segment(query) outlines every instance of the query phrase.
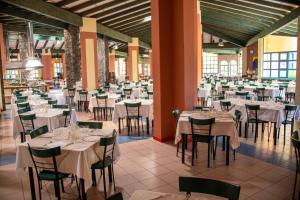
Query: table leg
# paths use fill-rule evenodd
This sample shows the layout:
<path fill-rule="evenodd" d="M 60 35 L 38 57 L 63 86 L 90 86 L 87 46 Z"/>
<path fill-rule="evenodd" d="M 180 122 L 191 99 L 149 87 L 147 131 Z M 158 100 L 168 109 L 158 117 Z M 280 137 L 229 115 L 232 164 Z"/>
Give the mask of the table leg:
<path fill-rule="evenodd" d="M 30 185 L 32 200 L 35 200 L 36 199 L 35 188 L 34 182 L 33 171 L 32 167 L 28 167 L 29 177 Z"/>
<path fill-rule="evenodd" d="M 121 118 L 118 118 L 118 123 L 119 129 L 119 133 L 121 133 Z"/>
<path fill-rule="evenodd" d="M 227 139 L 226 144 L 226 165 L 229 165 L 229 157 L 230 153 L 229 155 L 230 147 L 229 149 L 230 144 L 229 146 L 230 140 L 230 136 L 227 136 L 226 139 Z"/>
<path fill-rule="evenodd" d="M 147 116 L 146 120 L 147 130 L 147 135 L 151 134 L 150 133 L 150 131 L 149 128 L 150 130 L 149 123 L 149 118 Z"/>
<path fill-rule="evenodd" d="M 276 121 L 274 124 L 274 136 L 273 137 L 274 141 L 274 145 L 278 144 L 277 143 L 277 132 Z"/>
<path fill-rule="evenodd" d="M 80 186 L 82 195 L 82 199 L 84 200 L 87 200 L 87 198 L 85 190 L 84 179 L 80 178 Z"/>
<path fill-rule="evenodd" d="M 186 144 L 185 146 L 186 139 L 186 135 L 184 134 L 182 134 L 182 163 L 185 163 L 185 150 Z"/>

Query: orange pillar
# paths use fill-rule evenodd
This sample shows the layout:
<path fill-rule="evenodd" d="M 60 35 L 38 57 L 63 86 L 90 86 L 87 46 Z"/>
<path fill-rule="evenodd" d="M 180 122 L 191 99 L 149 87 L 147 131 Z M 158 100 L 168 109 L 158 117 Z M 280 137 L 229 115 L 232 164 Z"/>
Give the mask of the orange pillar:
<path fill-rule="evenodd" d="M 109 52 L 109 72 L 115 72 L 115 50 L 112 50 L 110 54 Z"/>
<path fill-rule="evenodd" d="M 51 53 L 45 53 L 45 50 L 43 50 L 43 52 L 41 56 L 41 61 L 44 66 L 42 70 L 42 76 L 43 80 L 52 80 L 54 76 L 57 76 L 53 74 L 54 71 L 53 66 Z"/>
<path fill-rule="evenodd" d="M 150 75 L 152 79 L 153 77 L 153 70 L 152 57 L 152 50 L 149 50 L 149 57 L 150 71 Z"/>
<path fill-rule="evenodd" d="M 65 58 L 65 54 L 62 54 L 62 60 L 63 74 L 63 80 L 66 80 L 66 76 L 67 72 Z"/>
<path fill-rule="evenodd" d="M 129 78 L 129 80 L 136 81 L 138 81 L 138 74 L 139 74 L 138 70 L 138 66 L 139 50 L 139 42 L 138 38 L 132 38 L 132 43 L 129 43 L 128 46 L 128 57 L 127 70 L 127 74 Z"/>
<path fill-rule="evenodd" d="M 155 67 L 153 71 L 154 79 L 154 131 L 153 135 L 154 139 L 161 141 L 167 141 L 174 138 L 175 130 L 175 125 L 171 113 L 173 109 L 177 108 L 181 110 L 192 110 L 196 101 L 197 79 L 197 51 L 198 47 L 197 20 L 197 0 L 151 0 L 152 28 L 152 53 L 152 62 Z"/>
<path fill-rule="evenodd" d="M 202 53 L 202 33 L 203 35 L 202 29 L 201 18 L 200 1 L 197 1 L 197 47 L 198 45 L 197 52 L 197 84 L 199 85 L 202 79 L 203 73 Z"/>
<path fill-rule="evenodd" d="M 85 89 L 89 91 L 94 90 L 98 87 L 99 84 L 98 79 L 98 68 L 97 47 L 97 23 L 95 18 L 89 18 L 83 17 L 83 25 L 80 29 L 80 37 L 81 55 L 82 77 L 82 85 L 83 89 Z"/>
<path fill-rule="evenodd" d="M 2 69 L 2 73 L 3 77 L 5 77 L 6 63 L 6 49 L 4 39 L 3 29 L 3 25 L 4 24 L 0 23 L 0 43 L 1 53 Z"/>

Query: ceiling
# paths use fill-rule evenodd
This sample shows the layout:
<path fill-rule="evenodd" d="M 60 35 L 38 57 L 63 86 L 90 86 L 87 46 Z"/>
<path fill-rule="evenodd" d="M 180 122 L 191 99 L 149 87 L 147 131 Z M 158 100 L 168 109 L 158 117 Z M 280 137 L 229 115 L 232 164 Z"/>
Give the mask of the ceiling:
<path fill-rule="evenodd" d="M 202 18 L 203 31 L 210 34 L 239 46 L 245 46 L 249 40 L 287 16 L 300 5 L 300 2 L 296 0 L 200 0 L 200 6 Z M 91 17 L 96 18 L 98 22 L 112 29 L 133 37 L 138 37 L 142 41 L 151 44 L 151 17 L 150 0 L 44 0 L 45 2 L 84 17 Z M 55 35 L 62 36 L 65 23 L 57 21 L 24 9 L 14 7 L 5 3 L 0 0 L 0 22 L 4 23 L 7 30 L 14 30 L 18 31 L 25 30 L 25 24 L 24 19 L 29 17 L 34 19 L 34 32 L 43 35 Z M 297 36 L 297 20 L 293 20 L 285 26 L 272 33 L 278 35 Z M 121 50 L 127 50 L 127 44 L 115 41 Z M 14 15 L 10 15 L 12 10 Z"/>

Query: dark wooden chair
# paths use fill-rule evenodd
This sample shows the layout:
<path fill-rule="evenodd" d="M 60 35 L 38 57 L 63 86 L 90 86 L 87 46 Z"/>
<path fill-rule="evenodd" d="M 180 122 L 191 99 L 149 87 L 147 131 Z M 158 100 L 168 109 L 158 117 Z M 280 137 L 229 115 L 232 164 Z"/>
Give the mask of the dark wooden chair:
<path fill-rule="evenodd" d="M 294 123 L 295 114 L 297 109 L 297 106 L 295 105 L 285 105 L 285 110 L 284 108 L 285 115 L 285 119 L 282 123 L 284 126 L 284 145 L 286 142 L 286 126 L 289 125 L 291 126 L 291 133 L 293 133 Z M 279 128 L 278 135 L 278 139 L 280 134 L 280 130 Z"/>
<path fill-rule="evenodd" d="M 92 171 L 92 176 L 93 186 L 96 186 L 96 171 L 94 170 L 98 169 L 101 170 L 101 173 L 103 177 L 104 192 L 105 200 L 107 197 L 106 187 L 105 168 L 108 168 L 109 176 L 109 183 L 113 182 L 114 190 L 115 192 L 115 181 L 113 164 L 114 158 L 114 150 L 117 133 L 114 129 L 113 135 L 114 136 L 110 137 L 101 138 L 99 143 L 100 147 L 104 148 L 103 153 L 102 155 L 98 155 L 100 160 L 92 165 L 91 167 Z"/>
<path fill-rule="evenodd" d="M 28 135 L 31 131 L 35 129 L 34 120 L 36 119 L 36 115 L 34 114 L 27 114 L 21 113 L 23 114 L 19 114 L 20 121 L 22 126 L 23 131 L 21 133 L 21 142 L 27 141 L 26 140 L 26 135 Z"/>
<path fill-rule="evenodd" d="M 107 200 L 123 200 L 123 196 L 121 192 L 117 192 L 119 193 L 114 194 L 106 199 Z"/>
<path fill-rule="evenodd" d="M 80 127 L 84 128 L 97 129 L 102 129 L 103 125 L 103 122 L 93 121 L 77 121 L 77 125 Z"/>
<path fill-rule="evenodd" d="M 63 179 L 67 178 L 71 175 L 69 174 L 63 173 L 58 171 L 57 163 L 56 158 L 57 156 L 61 155 L 61 149 L 60 147 L 56 147 L 48 149 L 37 149 L 31 148 L 29 144 L 28 145 L 28 149 L 33 162 L 36 173 L 37 174 L 38 182 L 39 193 L 40 199 L 42 199 L 41 194 L 41 181 L 50 181 L 54 182 L 55 194 L 55 195 L 59 200 L 61 199 L 59 182 L 61 182 L 62 190 L 64 193 L 63 180 Z M 79 187 L 76 178 L 77 187 L 79 193 Z"/>
<path fill-rule="evenodd" d="M 98 118 L 97 117 L 102 120 L 103 119 L 107 120 L 108 112 L 108 104 L 107 106 L 108 96 L 106 95 L 97 95 L 96 98 L 97 104 L 97 108 L 95 108 L 94 113 L 95 111 L 94 115 L 94 119 Z"/>
<path fill-rule="evenodd" d="M 217 196 L 229 199 L 230 200 L 237 200 L 239 199 L 240 191 L 240 186 L 234 185 L 221 181 L 210 179 L 201 178 L 193 177 L 179 177 L 179 191 L 182 192 L 186 192 L 187 194 L 187 199 L 190 197 L 192 192 L 208 194 Z"/>
<path fill-rule="evenodd" d="M 207 165 L 209 169 L 210 166 L 210 156 L 211 152 L 214 152 L 214 144 L 213 142 L 214 136 L 211 135 L 211 132 L 212 126 L 215 122 L 215 118 L 205 119 L 201 119 L 191 118 L 190 116 L 189 121 L 191 126 L 192 138 L 192 166 L 194 165 L 194 161 L 195 153 L 197 158 L 197 143 L 200 142 L 207 143 L 208 145 L 208 160 Z"/>
<path fill-rule="evenodd" d="M 298 180 L 298 173 L 300 173 L 300 143 L 299 138 L 298 131 L 296 131 L 292 133 L 291 140 L 292 143 L 294 148 L 296 159 L 296 164 L 295 177 L 293 191 L 293 200 L 297 199 L 299 200 L 300 198 L 300 187 L 298 192 L 298 196 L 299 197 L 295 198 L 296 188 Z"/>
<path fill-rule="evenodd" d="M 86 113 L 87 109 L 89 100 L 88 99 L 88 92 L 86 91 L 81 91 L 83 90 L 79 91 L 78 90 L 79 99 L 77 103 L 78 111 L 85 111 Z"/>
<path fill-rule="evenodd" d="M 49 132 L 48 126 L 46 125 L 41 127 L 40 127 L 31 131 L 30 133 L 31 139 L 35 138 L 48 132 Z"/>
<path fill-rule="evenodd" d="M 254 124 L 255 126 L 255 133 L 254 138 L 254 142 L 255 144 L 258 136 L 258 125 L 261 124 L 262 124 L 262 133 L 264 133 L 264 123 L 266 122 L 259 119 L 258 118 L 258 113 L 260 109 L 260 106 L 258 105 L 247 105 L 246 103 L 245 108 L 246 106 L 247 120 L 245 124 L 245 136 L 247 139 L 248 133 L 248 128 L 250 124 Z"/>
<path fill-rule="evenodd" d="M 132 124 L 133 122 L 136 130 L 136 125 L 137 123 L 138 132 L 138 136 L 140 136 L 140 122 L 142 125 L 142 132 L 143 130 L 143 125 L 142 116 L 140 114 L 141 102 L 135 103 L 129 103 L 125 102 L 126 112 L 126 121 L 128 132 L 128 137 L 132 129 Z"/>

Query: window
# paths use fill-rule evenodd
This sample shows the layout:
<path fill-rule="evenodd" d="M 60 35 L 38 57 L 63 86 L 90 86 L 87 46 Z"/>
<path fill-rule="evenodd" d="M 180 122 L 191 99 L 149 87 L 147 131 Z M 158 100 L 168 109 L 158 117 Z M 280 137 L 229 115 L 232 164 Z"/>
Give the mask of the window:
<path fill-rule="evenodd" d="M 287 79 L 285 78 L 291 79 L 295 79 L 296 77 L 296 58 L 297 54 L 294 50 L 294 52 L 285 52 L 265 53 L 264 55 L 263 66 L 263 70 L 262 74 L 263 78 L 276 78 Z"/>
<path fill-rule="evenodd" d="M 144 64 L 140 63 L 138 65 L 138 72 L 140 76 L 143 72 L 143 65 Z"/>
<path fill-rule="evenodd" d="M 116 58 L 115 63 L 115 75 L 117 79 L 119 76 L 123 76 L 126 75 L 126 65 L 125 58 Z"/>
<path fill-rule="evenodd" d="M 235 60 L 230 60 L 229 65 L 229 70 L 230 68 L 229 72 L 229 76 L 233 77 L 231 76 L 237 76 L 238 74 L 238 68 L 237 61 Z"/>
<path fill-rule="evenodd" d="M 31 70 L 29 74 L 29 79 L 39 79 L 40 77 L 40 70 L 36 69 L 38 70 Z"/>
<path fill-rule="evenodd" d="M 205 53 L 204 51 L 203 56 L 203 73 L 204 77 L 206 75 L 212 75 L 210 74 L 214 75 L 218 73 L 218 56 L 217 54 L 209 53 Z"/>
<path fill-rule="evenodd" d="M 58 62 L 55 62 L 54 65 L 54 75 L 55 77 L 58 76 L 58 73 L 62 74 L 63 72 L 62 63 Z"/>
<path fill-rule="evenodd" d="M 223 59 L 220 63 L 220 75 L 226 77 L 229 75 L 229 69 L 228 71 L 229 67 L 228 62 L 224 60 Z"/>
<path fill-rule="evenodd" d="M 6 70 L 6 79 L 16 79 L 18 76 L 18 70 Z"/>
<path fill-rule="evenodd" d="M 144 75 L 146 76 L 150 76 L 150 64 L 144 64 Z"/>

